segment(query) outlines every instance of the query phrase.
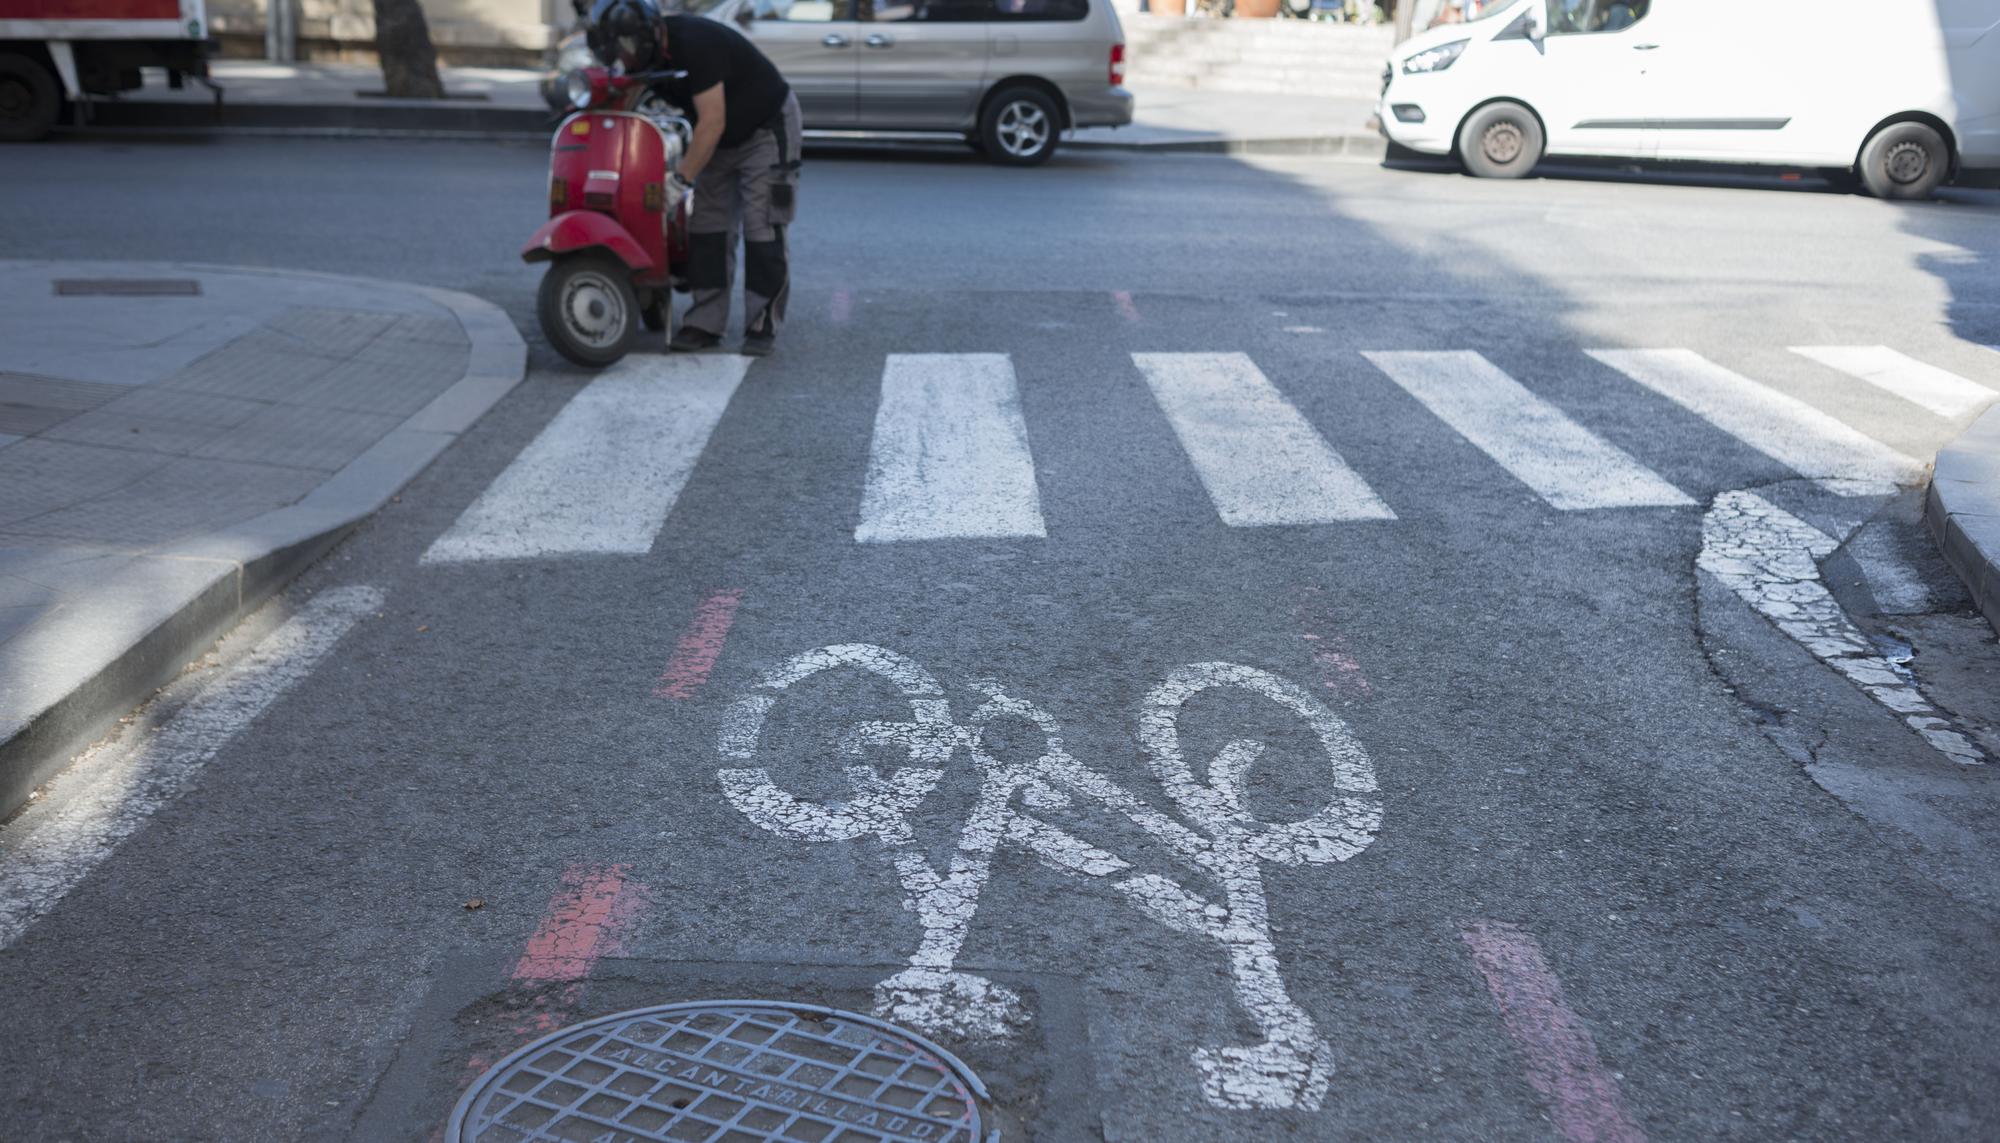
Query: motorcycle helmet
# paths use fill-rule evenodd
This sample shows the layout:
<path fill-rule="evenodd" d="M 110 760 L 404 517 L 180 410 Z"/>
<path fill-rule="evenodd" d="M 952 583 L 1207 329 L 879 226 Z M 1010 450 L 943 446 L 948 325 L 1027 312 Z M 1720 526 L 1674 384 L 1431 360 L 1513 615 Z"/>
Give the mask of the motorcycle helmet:
<path fill-rule="evenodd" d="M 660 55 L 659 20 L 662 14 L 655 0 L 597 0 L 590 11 L 587 41 L 594 56 L 607 67 L 618 67 L 627 75 L 651 70 L 658 64 Z"/>

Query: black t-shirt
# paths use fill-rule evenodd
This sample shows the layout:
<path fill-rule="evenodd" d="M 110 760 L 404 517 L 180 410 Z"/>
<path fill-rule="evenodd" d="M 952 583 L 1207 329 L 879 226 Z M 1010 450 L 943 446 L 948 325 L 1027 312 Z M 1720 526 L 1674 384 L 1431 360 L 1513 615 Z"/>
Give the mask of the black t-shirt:
<path fill-rule="evenodd" d="M 685 98 L 706 91 L 721 82 L 724 86 L 726 123 L 718 146 L 729 147 L 740 145 L 779 114 L 791 89 L 776 67 L 742 34 L 720 22 L 699 16 L 669 15 L 661 18 L 666 34 L 667 67 L 688 72 L 684 85 Z M 684 105 L 693 114 L 691 99 Z"/>

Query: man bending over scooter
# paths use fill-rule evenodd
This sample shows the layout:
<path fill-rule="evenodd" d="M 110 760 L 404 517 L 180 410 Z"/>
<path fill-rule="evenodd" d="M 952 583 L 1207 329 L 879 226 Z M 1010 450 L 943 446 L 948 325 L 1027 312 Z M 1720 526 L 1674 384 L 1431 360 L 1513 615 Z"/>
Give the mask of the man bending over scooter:
<path fill-rule="evenodd" d="M 743 243 L 746 318 L 743 354 L 769 354 L 784 316 L 789 292 L 786 229 L 795 216 L 801 130 L 800 108 L 789 86 L 775 66 L 740 32 L 700 16 L 662 14 L 654 0 L 596 0 L 590 19 L 589 42 L 601 62 L 621 65 L 627 74 L 668 69 L 687 72 L 687 80 L 659 87 L 661 97 L 692 110 L 694 137 L 675 177 L 680 191 L 694 190 L 690 221 L 688 283 L 693 300 L 669 346 L 676 351 L 698 351 L 716 347 L 727 324 L 739 228 Z"/>

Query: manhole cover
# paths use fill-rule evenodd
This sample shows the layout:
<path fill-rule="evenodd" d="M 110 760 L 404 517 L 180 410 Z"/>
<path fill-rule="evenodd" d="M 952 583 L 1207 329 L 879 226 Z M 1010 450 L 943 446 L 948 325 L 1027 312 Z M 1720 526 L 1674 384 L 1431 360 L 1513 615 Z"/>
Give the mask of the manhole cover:
<path fill-rule="evenodd" d="M 810 1005 L 747 1001 L 675 1004 L 620 1013 L 564 1029 L 516 1051 L 482 1076 L 458 1104 L 450 1124 L 450 1143 L 514 1143 L 531 1140 L 613 1143 L 656 1141 L 851 1143 L 992 1143 L 980 1111 L 987 1094 L 977 1078 L 949 1052 L 911 1033 L 863 1015 Z"/>
<path fill-rule="evenodd" d="M 109 279 L 60 279 L 53 282 L 57 296 L 196 296 L 201 293 L 200 282 L 195 279 L 156 279 L 113 278 Z"/>

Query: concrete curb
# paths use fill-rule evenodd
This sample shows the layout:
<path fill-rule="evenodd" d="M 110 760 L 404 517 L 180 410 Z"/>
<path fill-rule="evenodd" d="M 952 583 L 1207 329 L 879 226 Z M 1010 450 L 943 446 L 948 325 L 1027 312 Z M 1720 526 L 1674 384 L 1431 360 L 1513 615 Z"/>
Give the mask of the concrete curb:
<path fill-rule="evenodd" d="M 453 313 L 471 343 L 463 376 L 300 501 L 195 540 L 147 554 L 187 565 L 190 574 L 168 588 L 148 581 L 149 594 L 139 606 L 73 615 L 40 637 L 63 639 L 66 626 L 89 627 L 92 641 L 122 640 L 124 648 L 0 742 L 0 820 L 9 815 L 76 753 L 144 701 L 227 630 L 318 560 L 416 476 L 524 377 L 527 346 L 498 306 L 459 292 L 374 279 L 177 262 L 162 269 L 317 280 L 420 295 Z"/>
<path fill-rule="evenodd" d="M 2000 404 L 1990 408 L 1937 456 L 1933 477 L 1925 497 L 1924 518 L 1948 563 L 1967 585 L 1982 613 L 2000 631 Z"/>
<path fill-rule="evenodd" d="M 470 104 L 414 104 L 407 101 L 384 101 L 361 104 L 225 104 L 219 115 L 211 106 L 189 103 L 131 101 L 97 104 L 92 127 L 111 131 L 211 135 L 548 141 L 557 118 L 544 111 Z M 1273 138 L 1120 139 L 1115 132 L 1093 128 L 1091 137 L 1064 139 L 1062 150 L 1245 155 L 1343 155 L 1380 159 L 1386 146 L 1379 134 L 1357 128 L 1352 132 Z M 924 136 L 903 132 L 806 132 L 806 142 L 814 146 L 868 146 L 911 143 L 927 145 L 954 142 L 949 135 Z"/>

